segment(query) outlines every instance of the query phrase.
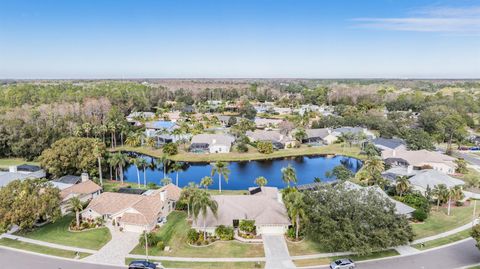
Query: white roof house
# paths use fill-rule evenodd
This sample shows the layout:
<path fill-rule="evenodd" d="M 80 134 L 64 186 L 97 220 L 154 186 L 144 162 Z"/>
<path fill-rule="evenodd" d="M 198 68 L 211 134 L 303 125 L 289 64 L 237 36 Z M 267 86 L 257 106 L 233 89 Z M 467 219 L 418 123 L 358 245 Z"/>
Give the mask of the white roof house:
<path fill-rule="evenodd" d="M 190 152 L 203 152 L 207 151 L 211 153 L 226 153 L 230 152 L 231 147 L 235 140 L 236 139 L 232 136 L 224 134 L 200 134 L 192 137 L 190 148 Z"/>
<path fill-rule="evenodd" d="M 277 188 L 269 187 L 250 189 L 251 195 L 217 195 L 212 197 L 218 204 L 217 216 L 214 216 L 212 212 L 208 210 L 205 224 L 207 232 L 214 233 L 216 227 L 220 225 L 233 226 L 235 221 L 244 220 L 254 220 L 257 232 L 257 234 L 284 234 L 288 228 L 290 223 L 285 206 L 282 201 Z M 192 227 L 203 231 L 204 227 L 203 216 L 200 216 L 197 220 L 193 222 Z"/>
<path fill-rule="evenodd" d="M 441 153 L 432 151 L 424 150 L 411 151 L 404 149 L 398 149 L 394 150 L 386 150 L 382 151 L 381 155 L 383 160 L 388 164 L 395 166 L 401 166 L 406 167 L 411 166 L 417 168 L 430 168 L 441 172 L 447 174 L 451 174 L 455 173 L 456 166 L 455 161 L 456 159 Z"/>
<path fill-rule="evenodd" d="M 448 188 L 451 188 L 457 186 L 462 186 L 466 183 L 461 180 L 452 177 L 444 173 L 431 169 L 426 170 L 421 170 L 415 175 L 409 178 L 411 185 L 416 189 L 422 192 L 426 191 L 428 187 L 431 189 L 438 185 L 443 184 Z"/>
<path fill-rule="evenodd" d="M 29 172 L 24 170 L 18 170 L 18 166 L 10 166 L 8 172 L 4 172 L 0 171 L 0 187 L 6 186 L 7 185 L 11 182 L 15 180 L 35 179 L 44 178 L 45 178 L 46 174 L 44 170 L 39 168 L 39 169 L 33 172 Z"/>
<path fill-rule="evenodd" d="M 337 136 L 339 136 L 343 134 L 350 133 L 356 135 L 365 135 L 367 139 L 372 139 L 376 138 L 376 135 L 372 132 L 367 129 L 368 128 L 356 127 L 342 127 L 334 129 L 332 133 L 336 135 Z"/>
<path fill-rule="evenodd" d="M 254 120 L 254 122 L 256 126 L 256 128 L 262 129 L 267 128 L 275 128 L 284 120 L 278 119 L 274 119 L 262 118 L 256 117 Z"/>

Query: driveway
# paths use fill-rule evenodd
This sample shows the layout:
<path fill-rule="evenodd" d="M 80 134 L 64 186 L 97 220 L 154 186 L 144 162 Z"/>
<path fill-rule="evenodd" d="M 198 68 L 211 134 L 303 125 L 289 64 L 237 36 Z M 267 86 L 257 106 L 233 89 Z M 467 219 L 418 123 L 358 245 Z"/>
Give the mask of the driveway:
<path fill-rule="evenodd" d="M 118 265 L 125 265 L 125 258 L 138 243 L 139 238 L 140 234 L 136 233 L 128 232 L 120 232 L 116 227 L 108 226 L 112 235 L 112 239 L 96 253 L 83 259 L 84 261 L 101 264 Z"/>
<path fill-rule="evenodd" d="M 295 266 L 291 260 L 285 240 L 283 235 L 262 235 L 265 253 L 266 260 L 266 264 L 265 269 L 278 269 L 295 268 Z"/>

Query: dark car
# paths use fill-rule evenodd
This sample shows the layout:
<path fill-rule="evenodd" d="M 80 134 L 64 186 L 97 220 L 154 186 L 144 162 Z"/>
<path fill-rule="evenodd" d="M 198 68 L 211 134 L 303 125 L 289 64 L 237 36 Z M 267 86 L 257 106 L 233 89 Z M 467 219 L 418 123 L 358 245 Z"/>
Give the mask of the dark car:
<path fill-rule="evenodd" d="M 157 269 L 157 265 L 154 263 L 143 260 L 135 260 L 130 263 L 128 269 Z"/>

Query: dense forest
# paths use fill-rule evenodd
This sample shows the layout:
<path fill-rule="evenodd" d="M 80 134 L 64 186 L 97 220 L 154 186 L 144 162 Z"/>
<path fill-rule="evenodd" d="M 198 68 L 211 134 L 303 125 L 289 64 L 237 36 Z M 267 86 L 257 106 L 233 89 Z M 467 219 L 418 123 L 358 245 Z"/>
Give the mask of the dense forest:
<path fill-rule="evenodd" d="M 174 108 L 180 109 L 194 104 L 198 109 L 208 100 L 263 102 L 274 101 L 279 107 L 295 107 L 303 104 L 326 105 L 335 105 L 335 115 L 324 117 L 309 115 L 311 120 L 302 120 L 298 114 L 288 118 L 297 125 L 308 127 L 309 121 L 312 127 L 363 126 L 377 130 L 385 137 L 399 136 L 408 139 L 426 138 L 424 140 L 441 141 L 465 142 L 467 126 L 476 131 L 480 109 L 480 82 L 474 81 L 345 80 L 243 80 L 233 82 L 211 81 L 207 84 L 203 81 L 188 81 L 187 85 L 179 81 L 165 83 L 159 81 L 9 81 L 0 85 L 0 157 L 22 157 L 28 159 L 34 159 L 53 143 L 59 139 L 72 136 L 95 137 L 105 142 L 107 146 L 118 141 L 122 143 L 132 127 L 125 120 L 125 116 L 133 111 L 148 111 L 157 112 L 170 106 L 168 101 L 176 101 Z M 420 111 L 420 116 L 416 119 L 413 114 Z M 385 110 L 390 111 L 385 118 Z"/>

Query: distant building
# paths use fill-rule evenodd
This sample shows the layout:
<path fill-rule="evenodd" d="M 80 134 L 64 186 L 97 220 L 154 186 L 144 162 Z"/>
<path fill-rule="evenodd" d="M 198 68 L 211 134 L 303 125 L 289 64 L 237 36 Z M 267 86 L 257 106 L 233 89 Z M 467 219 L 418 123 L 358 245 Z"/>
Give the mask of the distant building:
<path fill-rule="evenodd" d="M 283 120 L 279 119 L 275 119 L 261 118 L 258 117 L 254 119 L 254 122 L 256 126 L 256 128 L 260 129 L 271 128 L 277 128 L 278 126 Z"/>
<path fill-rule="evenodd" d="M 349 133 L 359 137 L 362 136 L 363 136 L 367 139 L 372 139 L 376 138 L 375 134 L 370 131 L 366 128 L 356 127 L 342 127 L 334 129 L 332 133 L 337 136 L 345 135 L 345 134 Z"/>
<path fill-rule="evenodd" d="M 456 159 L 441 153 L 432 151 L 424 150 L 411 151 L 404 149 L 400 149 L 396 150 L 386 150 L 382 151 L 381 155 L 386 164 L 393 166 L 407 167 L 412 166 L 412 169 L 433 169 L 441 172 L 447 174 L 451 174 L 455 173 L 456 165 L 455 161 Z"/>
<path fill-rule="evenodd" d="M 332 144 L 338 140 L 337 135 L 336 137 L 333 133 L 332 135 L 332 130 L 328 128 L 321 128 L 317 129 L 306 129 L 305 131 L 307 135 L 307 136 L 303 141 L 303 143 L 311 144 L 312 145 L 319 144 L 323 144 L 327 145 Z"/>
<path fill-rule="evenodd" d="M 404 140 L 396 138 L 389 139 L 385 138 L 381 138 L 379 137 L 367 142 L 368 143 L 372 143 L 377 149 L 381 151 L 386 150 L 406 150 L 406 144 Z"/>
<path fill-rule="evenodd" d="M 155 118 L 155 114 L 152 112 L 131 112 L 126 118 L 127 122 L 137 125 L 140 125 L 142 121 L 143 122 L 151 120 Z"/>
<path fill-rule="evenodd" d="M 176 142 L 180 140 L 189 140 L 191 136 L 190 134 L 174 135 L 171 133 L 176 129 L 180 127 L 174 122 L 170 121 L 156 121 L 152 122 L 147 122 L 145 125 L 146 130 L 145 131 L 145 135 L 150 138 L 154 138 L 158 147 L 164 144 L 169 143 Z"/>
<path fill-rule="evenodd" d="M 6 186 L 11 182 L 15 180 L 36 179 L 45 178 L 46 174 L 45 171 L 38 166 L 24 164 L 17 166 L 10 166 L 8 172 L 0 171 L 0 187 Z"/>
<path fill-rule="evenodd" d="M 230 152 L 231 147 L 235 140 L 233 136 L 228 135 L 224 134 L 200 134 L 192 137 L 190 148 L 190 152 L 198 152 L 221 153 L 226 153 Z"/>
<path fill-rule="evenodd" d="M 286 147 L 295 145 L 295 140 L 289 136 L 281 134 L 279 131 L 271 130 L 272 131 L 262 130 L 257 130 L 253 131 L 247 131 L 246 136 L 253 142 L 263 141 L 267 141 L 272 143 L 275 149 L 283 149 Z"/>
<path fill-rule="evenodd" d="M 461 180 L 452 177 L 436 170 L 430 169 L 420 171 L 415 175 L 409 178 L 410 183 L 414 189 L 418 190 L 424 194 L 428 188 L 432 189 L 441 184 L 445 185 L 448 188 L 452 188 L 456 186 L 462 186 L 466 183 Z"/>

